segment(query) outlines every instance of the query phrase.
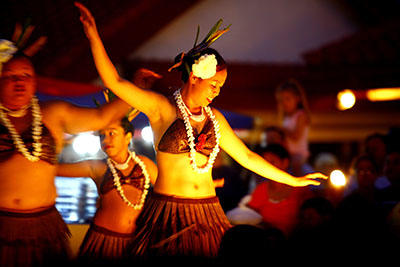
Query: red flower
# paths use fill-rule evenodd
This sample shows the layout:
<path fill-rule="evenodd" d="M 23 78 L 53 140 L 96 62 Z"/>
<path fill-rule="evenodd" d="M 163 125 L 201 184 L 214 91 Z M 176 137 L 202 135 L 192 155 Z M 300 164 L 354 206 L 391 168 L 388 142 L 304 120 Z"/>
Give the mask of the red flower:
<path fill-rule="evenodd" d="M 195 145 L 195 147 L 197 151 L 201 151 L 204 147 L 207 137 L 205 134 L 201 134 L 197 139 L 198 142 Z"/>

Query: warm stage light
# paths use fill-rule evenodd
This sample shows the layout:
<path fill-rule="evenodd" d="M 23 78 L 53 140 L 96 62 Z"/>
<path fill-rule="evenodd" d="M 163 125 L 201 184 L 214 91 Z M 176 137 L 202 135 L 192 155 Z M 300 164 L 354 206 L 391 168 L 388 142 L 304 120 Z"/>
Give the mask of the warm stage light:
<path fill-rule="evenodd" d="M 400 88 L 381 88 L 377 89 L 368 89 L 366 93 L 366 96 L 368 100 L 373 101 L 384 101 L 399 100 L 400 98 Z"/>
<path fill-rule="evenodd" d="M 73 141 L 72 146 L 75 152 L 81 155 L 88 154 L 93 155 L 97 153 L 100 149 L 101 148 L 100 144 L 100 140 L 98 136 L 94 136 L 93 134 L 89 133 L 82 133 L 77 136 Z"/>
<path fill-rule="evenodd" d="M 339 170 L 335 170 L 331 172 L 330 177 L 330 181 L 333 185 L 337 187 L 341 187 L 345 185 L 346 185 L 346 178 L 343 172 Z"/>
<path fill-rule="evenodd" d="M 142 139 L 148 143 L 152 143 L 153 141 L 154 136 L 153 133 L 152 128 L 149 126 L 147 126 L 142 129 L 141 134 Z"/>
<path fill-rule="evenodd" d="M 347 89 L 344 90 L 338 93 L 337 98 L 338 101 L 337 106 L 339 110 L 344 110 L 349 109 L 353 107 L 356 101 L 356 99 L 355 95 L 351 90 Z"/>

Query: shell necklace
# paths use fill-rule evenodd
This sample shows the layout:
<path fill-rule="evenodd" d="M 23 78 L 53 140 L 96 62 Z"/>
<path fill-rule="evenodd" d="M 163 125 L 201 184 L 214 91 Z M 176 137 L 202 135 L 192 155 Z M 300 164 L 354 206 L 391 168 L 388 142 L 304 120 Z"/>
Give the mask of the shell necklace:
<path fill-rule="evenodd" d="M 123 201 L 130 207 L 131 207 L 136 210 L 140 210 L 143 206 L 150 186 L 150 180 L 149 175 L 145 166 L 142 160 L 137 156 L 135 152 L 129 151 L 127 152 L 130 154 L 129 158 L 132 158 L 134 162 L 138 164 L 141 168 L 143 174 L 145 178 L 145 182 L 143 190 L 138 204 L 134 204 L 128 200 L 124 193 L 120 180 L 120 178 L 110 158 L 107 158 L 107 164 L 112 173 L 113 177 L 113 181 L 116 188 Z"/>
<path fill-rule="evenodd" d="M 36 162 L 40 160 L 41 153 L 42 149 L 42 145 L 40 142 L 42 131 L 42 117 L 38 101 L 36 97 L 32 97 L 31 103 L 33 120 L 32 121 L 32 137 L 34 142 L 32 143 L 33 148 L 32 155 L 28 150 L 23 142 L 21 137 L 7 116 L 2 110 L 6 108 L 0 103 L 0 118 L 4 126 L 6 126 L 11 135 L 14 144 L 20 153 L 31 162 Z"/>
<path fill-rule="evenodd" d="M 185 108 L 185 104 L 182 99 L 182 97 L 180 93 L 180 89 L 174 92 L 174 97 L 177 105 L 183 118 L 187 134 L 189 147 L 190 147 L 190 154 L 189 152 L 190 159 L 190 163 L 194 171 L 198 173 L 204 173 L 208 171 L 213 165 L 216 157 L 219 151 L 219 140 L 220 136 L 219 129 L 219 125 L 210 107 L 203 107 L 207 114 L 211 121 L 212 121 L 216 139 L 216 143 L 210 155 L 206 164 L 202 167 L 198 167 L 196 163 L 196 157 L 195 159 L 196 154 L 195 143 L 194 144 L 195 139 L 193 135 L 193 129 L 191 125 L 189 120 L 189 116 Z"/>
<path fill-rule="evenodd" d="M 201 110 L 201 114 L 199 114 L 197 115 L 192 113 L 189 109 L 183 101 L 183 103 L 184 107 L 187 113 L 190 118 L 191 119 L 197 122 L 202 122 L 207 117 L 204 114 L 203 110 L 204 110 L 202 106 Z"/>
<path fill-rule="evenodd" d="M 129 155 L 127 159 L 124 163 L 121 163 L 121 164 L 114 161 L 115 160 L 110 159 L 114 166 L 119 170 L 124 170 L 128 168 L 129 166 L 129 162 L 132 158 L 132 153 L 128 152 Z"/>

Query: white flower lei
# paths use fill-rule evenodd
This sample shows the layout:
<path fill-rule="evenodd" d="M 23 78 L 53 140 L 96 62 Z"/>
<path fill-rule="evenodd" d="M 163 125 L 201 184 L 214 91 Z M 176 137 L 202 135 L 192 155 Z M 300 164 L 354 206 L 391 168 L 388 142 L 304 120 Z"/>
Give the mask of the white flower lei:
<path fill-rule="evenodd" d="M 216 143 L 209 157 L 206 165 L 202 167 L 197 167 L 195 155 L 196 157 L 195 142 L 194 144 L 195 139 L 193 135 L 193 129 L 190 123 L 188 114 L 185 109 L 185 104 L 182 99 L 182 97 L 180 93 L 180 89 L 174 92 L 175 100 L 182 116 L 184 121 L 188 138 L 188 142 L 190 149 L 190 162 L 193 169 L 198 173 L 204 173 L 208 171 L 213 165 L 217 155 L 219 151 L 219 140 L 220 136 L 219 129 L 219 125 L 210 107 L 204 107 L 204 109 L 211 121 L 212 121 L 216 138 Z"/>
<path fill-rule="evenodd" d="M 32 128 L 33 148 L 32 155 L 28 150 L 22 140 L 21 137 L 7 116 L 2 110 L 6 108 L 0 103 L 0 118 L 4 126 L 6 126 L 12 137 L 14 144 L 20 153 L 31 162 L 35 162 L 39 161 L 41 155 L 42 147 L 42 143 L 40 143 L 41 136 L 42 132 L 42 117 L 38 101 L 36 97 L 32 97 L 31 103 L 33 120 L 32 124 Z"/>
<path fill-rule="evenodd" d="M 210 54 L 203 54 L 199 59 L 195 60 L 195 64 L 192 64 L 192 69 L 193 75 L 202 79 L 208 79 L 212 77 L 216 74 L 217 65 L 218 63 L 214 54 L 208 55 Z"/>
<path fill-rule="evenodd" d="M 145 166 L 142 160 L 137 156 L 135 152 L 129 151 L 128 152 L 133 159 L 141 168 L 145 178 L 145 182 L 143 191 L 140 198 L 139 204 L 134 204 L 128 200 L 124 193 L 123 189 L 120 182 L 120 177 L 119 177 L 115 168 L 110 158 L 107 158 L 107 164 L 111 171 L 113 176 L 114 185 L 116 186 L 118 192 L 122 199 L 128 206 L 134 208 L 132 209 L 138 210 L 142 209 L 143 206 L 150 186 L 150 180 L 149 175 Z"/>

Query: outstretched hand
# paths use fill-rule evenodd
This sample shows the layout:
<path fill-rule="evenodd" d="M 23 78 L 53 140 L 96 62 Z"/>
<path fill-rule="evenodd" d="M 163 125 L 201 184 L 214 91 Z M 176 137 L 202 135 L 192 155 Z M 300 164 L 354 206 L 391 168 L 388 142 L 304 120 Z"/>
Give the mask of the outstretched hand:
<path fill-rule="evenodd" d="M 80 20 L 83 25 L 85 33 L 88 39 L 89 39 L 96 34 L 97 34 L 97 30 L 95 20 L 90 11 L 82 4 L 78 2 L 74 2 L 74 5 L 79 9 L 80 15 Z"/>
<path fill-rule="evenodd" d="M 316 179 L 324 179 L 324 180 L 328 179 L 328 176 L 318 172 L 314 172 L 316 173 L 311 173 L 301 177 L 297 177 L 294 181 L 294 185 L 293 183 L 292 186 L 299 187 L 311 185 L 320 185 L 321 182 Z"/>

